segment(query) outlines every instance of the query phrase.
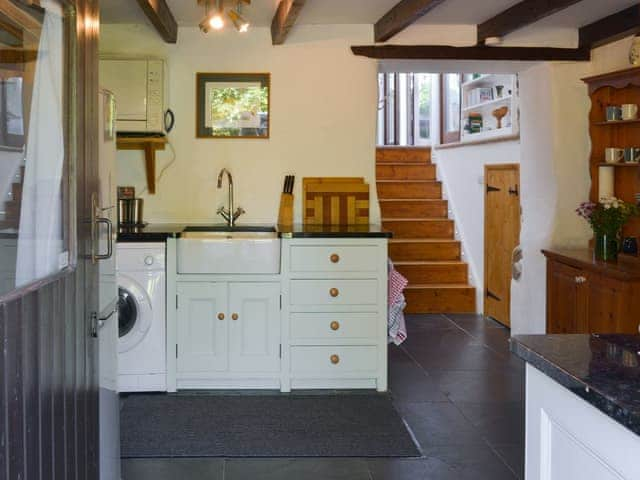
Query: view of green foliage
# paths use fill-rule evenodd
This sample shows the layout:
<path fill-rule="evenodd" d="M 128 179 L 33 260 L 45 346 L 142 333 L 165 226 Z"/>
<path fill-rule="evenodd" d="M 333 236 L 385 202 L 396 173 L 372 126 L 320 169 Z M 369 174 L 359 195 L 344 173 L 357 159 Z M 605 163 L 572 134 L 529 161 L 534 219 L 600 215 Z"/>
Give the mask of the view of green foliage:
<path fill-rule="evenodd" d="M 241 129 L 237 127 L 229 127 L 234 123 L 239 121 L 243 113 L 248 112 L 255 116 L 262 114 L 266 114 L 268 109 L 268 89 L 265 87 L 251 87 L 247 88 L 215 88 L 210 90 L 210 96 L 209 101 L 212 124 L 214 124 L 213 130 L 217 136 L 227 136 L 238 135 Z M 215 124 L 221 124 L 226 125 L 223 127 L 215 127 Z"/>

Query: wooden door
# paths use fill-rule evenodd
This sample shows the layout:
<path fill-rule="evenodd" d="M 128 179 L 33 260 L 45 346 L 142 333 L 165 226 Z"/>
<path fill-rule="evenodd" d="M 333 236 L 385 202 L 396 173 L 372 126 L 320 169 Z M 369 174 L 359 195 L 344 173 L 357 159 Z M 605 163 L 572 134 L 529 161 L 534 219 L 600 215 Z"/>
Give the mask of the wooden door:
<path fill-rule="evenodd" d="M 177 368 L 178 374 L 209 373 L 224 371 L 228 370 L 228 325 L 229 319 L 227 313 L 227 285 L 223 283 L 184 283 L 178 285 L 178 308 L 177 312 L 178 328 L 178 351 Z"/>
<path fill-rule="evenodd" d="M 506 326 L 510 326 L 510 297 L 512 270 L 512 255 L 515 248 L 519 245 L 520 227 L 520 194 L 519 167 L 516 163 L 507 165 L 486 165 L 485 170 L 485 194 L 484 275 L 485 291 L 484 314 L 495 319 Z"/>
<path fill-rule="evenodd" d="M 87 258 L 94 247 L 91 236 L 91 196 L 97 192 L 97 114 L 98 6 L 95 0 L 69 0 L 63 10 L 65 39 L 64 52 L 65 67 L 63 120 L 65 124 L 66 158 L 62 181 L 65 201 L 62 223 L 70 250 L 69 264 L 56 273 L 3 296 L 0 300 L 0 342 L 4 347 L 0 357 L 0 414 L 3 419 L 0 423 L 0 478 L 15 479 L 21 478 L 98 479 L 98 342 L 91 334 L 91 318 L 98 309 L 98 268 Z M 42 11 L 27 0 L 0 3 L 3 43 L 18 31 L 15 41 L 25 41 L 24 48 L 16 47 L 15 67 L 3 62 L 0 71 L 33 72 L 39 43 L 30 44 L 33 33 L 39 34 Z M 28 131 L 30 108 L 30 81 L 25 77 L 24 105 L 25 132 Z M 50 118 L 50 127 L 56 126 L 56 118 Z"/>
<path fill-rule="evenodd" d="M 574 267 L 550 260 L 547 266 L 547 334 L 587 333 L 588 329 L 585 319 L 586 311 L 584 285 L 587 278 L 582 270 Z"/>
<path fill-rule="evenodd" d="M 234 372 L 260 372 L 269 373 L 278 372 L 280 368 L 280 284 L 268 283 L 232 283 L 229 288 L 230 334 L 230 370 Z"/>

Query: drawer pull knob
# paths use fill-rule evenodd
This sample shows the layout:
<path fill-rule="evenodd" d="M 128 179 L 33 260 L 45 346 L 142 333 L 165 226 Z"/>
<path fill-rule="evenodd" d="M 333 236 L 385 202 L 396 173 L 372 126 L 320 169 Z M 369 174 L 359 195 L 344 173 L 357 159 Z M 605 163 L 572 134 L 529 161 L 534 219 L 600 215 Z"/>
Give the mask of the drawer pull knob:
<path fill-rule="evenodd" d="M 224 313 L 219 313 L 217 316 L 218 320 L 222 321 L 223 319 L 224 321 L 225 317 Z"/>
<path fill-rule="evenodd" d="M 340 256 L 337 254 L 335 253 L 330 256 L 330 261 L 333 263 L 338 263 L 340 260 Z"/>
<path fill-rule="evenodd" d="M 587 280 L 586 277 L 582 276 L 576 276 L 575 279 L 575 283 L 580 284 L 586 283 Z"/>
<path fill-rule="evenodd" d="M 339 356 L 334 354 L 335 355 L 331 355 L 330 359 L 331 363 L 335 365 L 339 363 L 340 362 L 340 358 Z"/>
<path fill-rule="evenodd" d="M 340 327 L 340 323 L 336 321 L 332 321 L 334 322 L 331 322 L 330 327 L 333 331 L 337 331 Z"/>
<path fill-rule="evenodd" d="M 333 297 L 338 297 L 339 293 L 339 290 L 336 288 L 331 288 L 329 292 L 332 298 Z"/>
<path fill-rule="evenodd" d="M 237 313 L 233 313 L 232 316 L 232 320 L 236 321 L 237 319 L 238 321 L 239 315 Z"/>

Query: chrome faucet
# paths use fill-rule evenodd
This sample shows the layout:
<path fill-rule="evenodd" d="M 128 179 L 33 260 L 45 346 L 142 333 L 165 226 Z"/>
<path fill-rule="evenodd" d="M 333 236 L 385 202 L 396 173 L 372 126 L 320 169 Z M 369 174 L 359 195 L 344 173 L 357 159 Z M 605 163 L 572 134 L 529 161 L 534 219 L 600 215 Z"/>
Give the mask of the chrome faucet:
<path fill-rule="evenodd" d="M 234 211 L 233 179 L 231 173 L 225 168 L 223 168 L 218 175 L 217 186 L 218 190 L 222 188 L 223 175 L 226 173 L 228 180 L 228 209 L 225 209 L 223 205 L 218 208 L 217 213 L 223 217 L 229 227 L 233 227 L 238 217 L 245 213 L 245 210 L 239 207 Z"/>

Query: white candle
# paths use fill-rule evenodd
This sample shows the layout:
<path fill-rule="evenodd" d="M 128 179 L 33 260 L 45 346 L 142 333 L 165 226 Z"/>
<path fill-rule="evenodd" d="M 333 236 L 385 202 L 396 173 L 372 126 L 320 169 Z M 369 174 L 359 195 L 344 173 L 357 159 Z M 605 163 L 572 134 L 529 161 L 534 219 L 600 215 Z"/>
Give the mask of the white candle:
<path fill-rule="evenodd" d="M 614 196 L 614 192 L 615 168 L 603 166 L 600 166 L 598 174 L 598 191 L 599 199 L 602 200 L 603 198 L 612 197 Z"/>

